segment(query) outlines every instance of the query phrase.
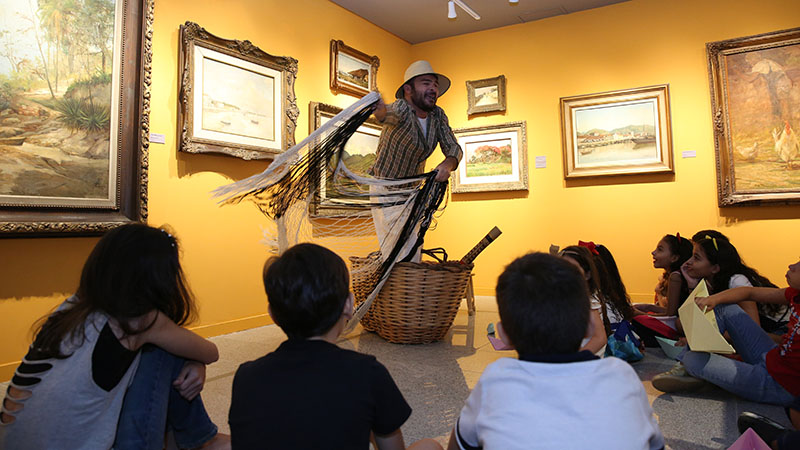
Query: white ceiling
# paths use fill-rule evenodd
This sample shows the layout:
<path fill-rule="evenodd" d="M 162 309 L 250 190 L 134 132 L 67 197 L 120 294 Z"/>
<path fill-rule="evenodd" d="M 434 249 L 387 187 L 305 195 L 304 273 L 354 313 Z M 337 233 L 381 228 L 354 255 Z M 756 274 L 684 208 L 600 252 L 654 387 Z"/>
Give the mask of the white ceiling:
<path fill-rule="evenodd" d="M 482 17 L 477 21 L 456 5 L 457 19 L 447 19 L 447 0 L 329 0 L 335 3 L 372 23 L 413 44 L 441 38 L 522 23 L 623 2 L 629 0 L 521 0 L 516 4 L 512 4 L 505 0 L 462 0 Z"/>

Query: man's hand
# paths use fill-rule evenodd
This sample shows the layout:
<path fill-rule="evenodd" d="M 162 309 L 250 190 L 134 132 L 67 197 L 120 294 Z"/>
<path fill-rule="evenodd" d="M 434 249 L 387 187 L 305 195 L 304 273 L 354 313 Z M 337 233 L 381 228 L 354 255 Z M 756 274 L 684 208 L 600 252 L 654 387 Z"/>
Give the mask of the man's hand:
<path fill-rule="evenodd" d="M 447 157 L 443 162 L 436 166 L 435 170 L 437 174 L 434 181 L 441 182 L 447 181 L 449 177 L 451 172 L 456 168 L 458 164 L 458 160 L 453 157 Z"/>
<path fill-rule="evenodd" d="M 195 361 L 187 361 L 184 365 L 178 376 L 173 382 L 173 387 L 179 392 L 181 396 L 190 401 L 194 399 L 203 389 L 206 376 L 206 367 L 203 363 Z"/>
<path fill-rule="evenodd" d="M 386 116 L 387 112 L 386 105 L 381 95 L 373 108 L 373 114 L 378 121 L 383 122 Z"/>

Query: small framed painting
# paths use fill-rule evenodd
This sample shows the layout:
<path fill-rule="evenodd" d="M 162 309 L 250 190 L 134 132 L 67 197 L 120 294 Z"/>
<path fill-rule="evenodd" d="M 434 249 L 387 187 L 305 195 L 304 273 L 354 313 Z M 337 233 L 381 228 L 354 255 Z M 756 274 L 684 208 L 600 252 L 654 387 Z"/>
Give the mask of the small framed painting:
<path fill-rule="evenodd" d="M 215 36 L 193 22 L 186 22 L 180 29 L 180 52 L 179 56 L 180 80 L 178 127 L 180 151 L 194 153 L 219 153 L 244 159 L 270 159 L 295 144 L 294 133 L 299 110 L 296 105 L 294 85 L 297 74 L 297 60 L 290 57 L 278 57 L 268 54 L 248 41 L 230 40 Z"/>
<path fill-rule="evenodd" d="M 319 168 L 320 184 L 319 194 L 313 201 L 311 205 L 311 216 L 336 216 L 346 214 L 351 215 L 353 211 L 363 210 L 366 216 L 370 214 L 369 196 L 349 196 L 341 191 L 334 182 L 332 167 L 339 163 L 335 158 L 326 166 Z M 382 126 L 374 117 L 370 117 L 345 144 L 344 153 L 344 162 L 348 169 L 359 175 L 366 175 L 376 160 L 377 148 Z M 310 134 L 343 110 L 338 107 L 312 101 L 309 106 L 310 112 Z M 349 190 L 355 186 L 348 186 Z"/>
<path fill-rule="evenodd" d="M 800 28 L 709 43 L 706 45 L 711 88 L 711 99 L 714 122 L 714 132 L 717 166 L 718 206 L 740 206 L 747 205 L 800 203 L 800 144 L 796 134 L 800 127 L 800 83 L 797 75 L 800 71 Z"/>
<path fill-rule="evenodd" d="M 668 84 L 660 85 L 609 92 L 560 98 L 560 103 L 565 179 L 573 178 L 674 172 L 670 117 L 669 92 Z"/>
<path fill-rule="evenodd" d="M 340 40 L 331 40 L 330 45 L 330 88 L 335 92 L 351 94 L 359 97 L 377 89 L 377 72 L 380 62 L 378 57 L 368 55 L 345 44 Z"/>
<path fill-rule="evenodd" d="M 497 77 L 472 81 L 466 81 L 468 97 L 468 115 L 479 113 L 499 111 L 506 111 L 506 80 L 503 74 Z"/>
<path fill-rule="evenodd" d="M 452 189 L 453 193 L 523 190 L 528 190 L 527 142 L 526 121 L 478 127 L 455 129 L 454 133 L 464 153 L 463 158 L 457 169 L 451 173 Z"/>

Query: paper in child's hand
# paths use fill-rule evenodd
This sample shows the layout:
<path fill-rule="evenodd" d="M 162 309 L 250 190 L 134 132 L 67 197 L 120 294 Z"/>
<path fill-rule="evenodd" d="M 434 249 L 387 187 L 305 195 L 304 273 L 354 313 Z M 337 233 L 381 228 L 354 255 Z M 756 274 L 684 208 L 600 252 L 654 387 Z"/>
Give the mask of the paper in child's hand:
<path fill-rule="evenodd" d="M 727 450 L 769 450 L 772 448 L 764 442 L 752 428 L 748 428 Z"/>
<path fill-rule="evenodd" d="M 705 312 L 700 309 L 695 301 L 695 297 L 708 297 L 708 291 L 705 280 L 701 280 L 680 308 L 678 312 L 691 351 L 697 351 L 726 354 L 736 353 L 733 348 L 720 333 L 713 309 Z"/>

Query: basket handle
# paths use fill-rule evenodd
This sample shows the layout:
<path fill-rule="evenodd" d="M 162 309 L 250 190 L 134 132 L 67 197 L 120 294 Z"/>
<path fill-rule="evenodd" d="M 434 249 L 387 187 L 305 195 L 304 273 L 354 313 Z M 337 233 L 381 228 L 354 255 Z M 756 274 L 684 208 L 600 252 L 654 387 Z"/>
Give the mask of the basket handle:
<path fill-rule="evenodd" d="M 421 250 L 421 253 L 431 257 L 440 263 L 446 262 L 448 259 L 448 255 L 444 248 L 438 247 L 439 248 L 425 249 Z"/>

